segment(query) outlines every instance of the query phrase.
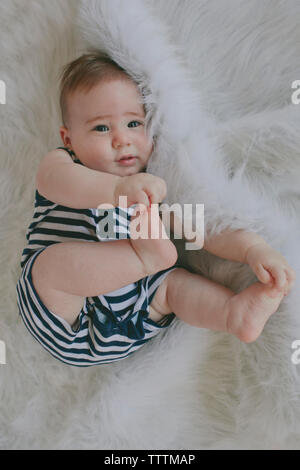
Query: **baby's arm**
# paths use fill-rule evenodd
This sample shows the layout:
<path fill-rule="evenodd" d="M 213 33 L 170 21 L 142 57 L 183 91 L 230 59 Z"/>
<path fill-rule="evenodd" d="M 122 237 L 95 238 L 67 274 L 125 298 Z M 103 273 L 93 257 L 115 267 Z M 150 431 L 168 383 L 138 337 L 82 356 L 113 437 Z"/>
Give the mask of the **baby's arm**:
<path fill-rule="evenodd" d="M 36 181 L 36 185 L 39 193 L 51 201 L 64 206 L 77 209 L 96 208 L 101 204 L 109 204 L 114 206 L 118 206 L 121 196 L 127 196 L 126 202 L 128 207 L 134 204 L 140 204 L 149 205 L 149 197 L 153 203 L 159 203 L 166 197 L 166 184 L 163 179 L 148 173 L 139 173 L 123 177 L 91 169 L 73 162 L 67 153 L 62 150 L 57 149 L 47 154 L 41 162 L 37 172 Z"/>
<path fill-rule="evenodd" d="M 36 186 L 39 193 L 51 201 L 64 206 L 77 209 L 94 208 L 103 203 L 115 205 L 115 190 L 117 185 L 121 178 L 119 176 L 90 169 L 84 166 L 73 162 L 70 156 L 63 150 L 58 149 L 50 152 L 43 158 L 38 168 L 36 179 Z"/>

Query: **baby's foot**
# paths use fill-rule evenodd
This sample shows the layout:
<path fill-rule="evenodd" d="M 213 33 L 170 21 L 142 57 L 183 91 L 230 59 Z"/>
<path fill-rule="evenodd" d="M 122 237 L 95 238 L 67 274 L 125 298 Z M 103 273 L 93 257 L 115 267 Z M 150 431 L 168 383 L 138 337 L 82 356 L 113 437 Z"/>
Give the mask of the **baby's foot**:
<path fill-rule="evenodd" d="M 130 241 L 133 248 L 144 264 L 147 274 L 153 274 L 161 270 L 166 269 L 174 265 L 177 259 L 177 252 L 176 248 L 169 238 L 159 215 L 158 204 L 154 204 L 150 207 L 149 207 L 141 214 L 139 213 L 131 218 L 130 227 Z"/>
<path fill-rule="evenodd" d="M 274 288 L 259 282 L 257 282 L 238 294 L 232 296 L 227 302 L 228 311 L 227 324 L 228 332 L 229 332 L 235 335 L 242 341 L 248 343 L 255 341 L 261 333 L 265 324 L 271 315 L 276 312 L 284 296 L 284 292 L 279 291 Z"/>

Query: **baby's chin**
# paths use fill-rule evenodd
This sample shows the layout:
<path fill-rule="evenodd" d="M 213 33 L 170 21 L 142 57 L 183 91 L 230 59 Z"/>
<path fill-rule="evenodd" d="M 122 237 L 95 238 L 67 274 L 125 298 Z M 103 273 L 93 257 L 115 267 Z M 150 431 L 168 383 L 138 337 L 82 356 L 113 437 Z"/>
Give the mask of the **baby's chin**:
<path fill-rule="evenodd" d="M 117 172 L 113 174 L 115 174 L 119 176 L 130 176 L 142 172 L 140 171 L 143 171 L 138 168 L 125 168 L 127 169 L 122 169 L 117 171 Z"/>
<path fill-rule="evenodd" d="M 137 164 L 129 167 L 120 167 L 115 169 L 117 170 L 113 170 L 113 174 L 115 174 L 119 176 L 131 176 L 131 175 L 143 172 L 147 171 L 146 170 L 146 166 L 140 165 L 141 164 Z"/>

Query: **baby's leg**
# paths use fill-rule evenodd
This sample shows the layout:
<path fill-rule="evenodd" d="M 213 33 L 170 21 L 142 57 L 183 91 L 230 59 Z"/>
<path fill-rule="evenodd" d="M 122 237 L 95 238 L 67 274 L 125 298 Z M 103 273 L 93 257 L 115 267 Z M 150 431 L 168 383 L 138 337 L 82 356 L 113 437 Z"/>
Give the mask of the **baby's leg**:
<path fill-rule="evenodd" d="M 161 314 L 161 316 L 174 312 L 178 318 L 191 325 L 202 328 L 206 328 L 218 331 L 227 331 L 225 310 L 224 307 L 229 298 L 235 295 L 231 290 L 200 275 L 192 273 L 182 268 L 177 268 L 167 276 L 159 287 L 151 303 L 150 310 L 151 313 L 151 306 L 154 310 L 154 315 Z"/>
<path fill-rule="evenodd" d="M 33 283 L 42 301 L 49 310 L 60 316 L 73 325 L 83 305 L 85 297 L 92 297 L 111 292 L 149 275 L 174 265 L 177 259 L 177 251 L 172 242 L 166 238 L 156 239 L 122 240 L 107 242 L 63 242 L 49 246 L 38 255 L 33 265 L 32 272 Z M 164 230 L 157 211 L 157 216 L 155 220 L 158 225 L 162 225 L 161 232 Z"/>
<path fill-rule="evenodd" d="M 197 327 L 226 332 L 236 335 L 241 341 L 248 342 L 255 341 L 262 331 L 267 320 L 277 309 L 282 299 L 284 294 L 278 292 L 274 289 L 259 282 L 253 284 L 238 294 L 223 286 L 196 274 L 191 273 L 182 268 L 177 268 L 168 275 L 157 291 L 151 305 L 161 316 L 173 312 L 179 318 L 187 323 Z"/>

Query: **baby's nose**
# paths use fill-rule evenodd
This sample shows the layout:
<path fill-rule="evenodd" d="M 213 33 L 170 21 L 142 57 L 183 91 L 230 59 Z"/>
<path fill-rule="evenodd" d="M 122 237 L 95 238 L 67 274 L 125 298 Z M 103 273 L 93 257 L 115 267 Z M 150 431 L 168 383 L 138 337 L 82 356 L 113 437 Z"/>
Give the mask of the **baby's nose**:
<path fill-rule="evenodd" d="M 126 132 L 122 132 L 118 131 L 113 137 L 113 139 L 112 144 L 114 148 L 121 146 L 128 145 L 130 144 L 130 139 L 127 133 Z"/>

